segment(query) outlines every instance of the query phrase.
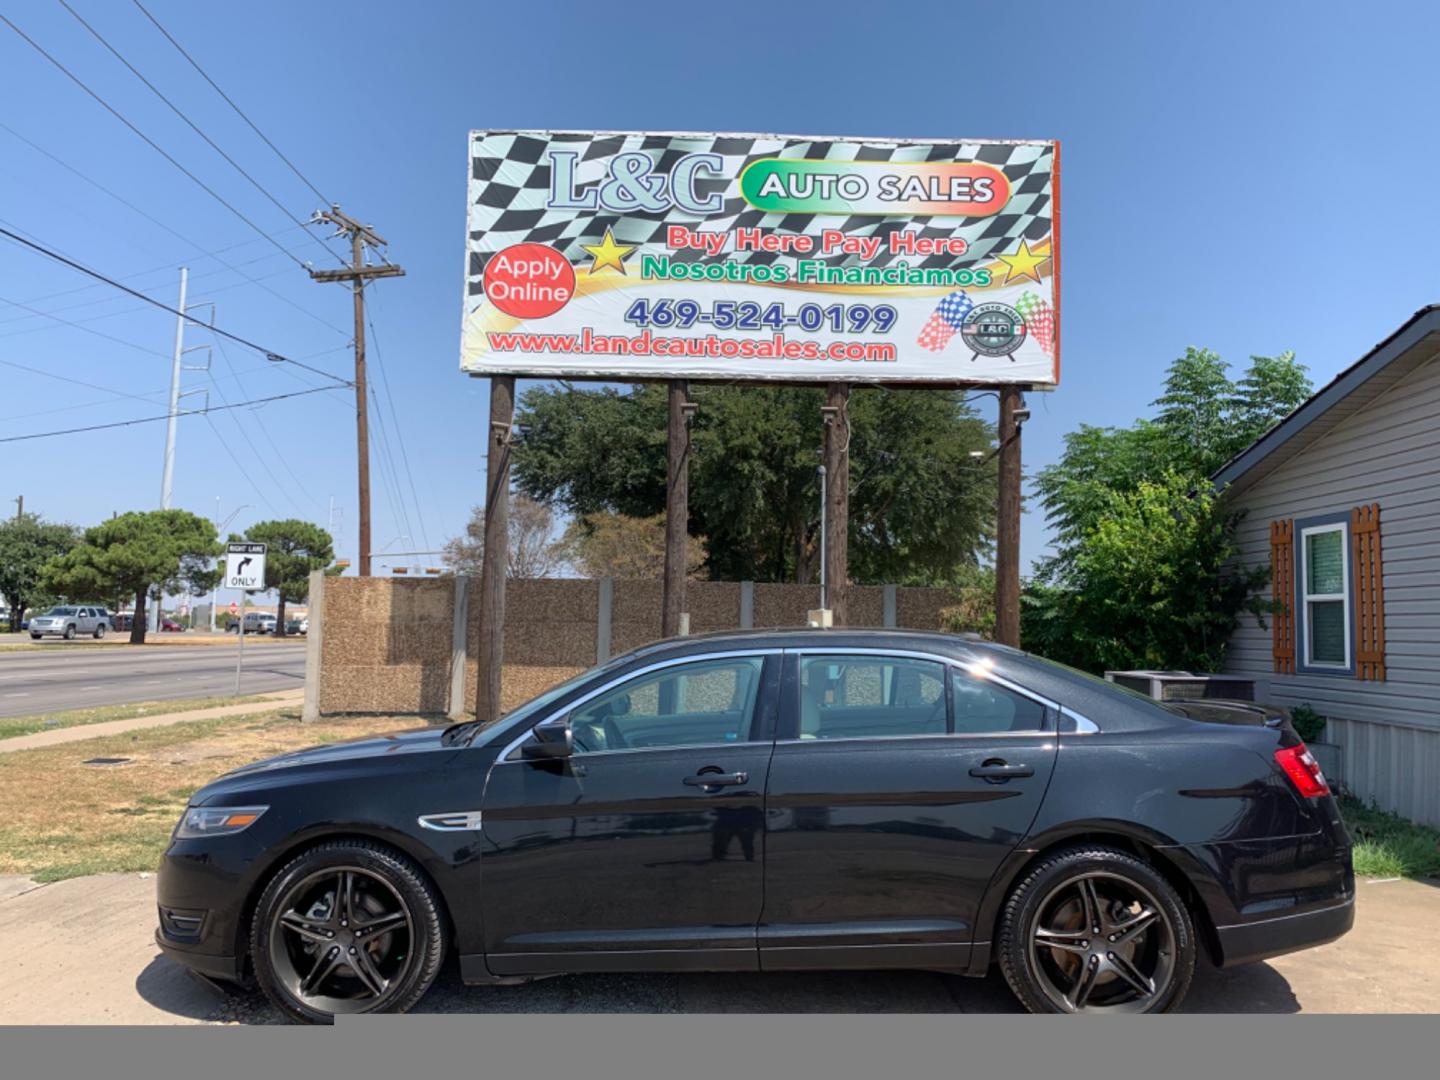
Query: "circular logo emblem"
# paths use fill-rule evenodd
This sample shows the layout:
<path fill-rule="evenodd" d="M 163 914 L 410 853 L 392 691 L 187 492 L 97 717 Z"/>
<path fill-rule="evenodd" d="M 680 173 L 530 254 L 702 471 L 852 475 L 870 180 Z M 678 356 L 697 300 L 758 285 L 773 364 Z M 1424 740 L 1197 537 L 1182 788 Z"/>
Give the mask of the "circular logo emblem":
<path fill-rule="evenodd" d="M 558 251 L 546 245 L 534 243 L 523 243 L 508 247 L 493 255 L 484 270 L 484 290 L 487 297 L 501 311 L 516 318 L 525 319 L 541 318 L 558 312 L 574 294 L 576 282 L 573 266 Z"/>
<path fill-rule="evenodd" d="M 961 327 L 962 338 L 968 347 L 977 354 L 992 357 L 1007 356 L 1014 353 L 1021 345 L 1025 339 L 1027 331 L 1024 319 L 1016 309 L 1008 305 L 996 302 L 990 302 L 975 306 L 966 316 Z"/>

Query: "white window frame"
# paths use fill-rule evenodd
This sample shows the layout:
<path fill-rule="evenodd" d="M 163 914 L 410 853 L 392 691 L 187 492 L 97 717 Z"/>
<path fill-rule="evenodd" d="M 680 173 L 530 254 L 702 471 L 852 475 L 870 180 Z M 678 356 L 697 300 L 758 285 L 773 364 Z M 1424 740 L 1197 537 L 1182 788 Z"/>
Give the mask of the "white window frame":
<path fill-rule="evenodd" d="M 1352 664 L 1352 611 L 1348 525 L 1344 521 L 1302 528 L 1300 540 L 1301 570 L 1299 585 L 1301 600 L 1301 615 L 1304 620 L 1305 642 L 1304 665 L 1308 668 L 1348 671 Z M 1308 556 L 1308 538 L 1314 535 L 1333 532 L 1339 533 L 1342 541 L 1341 556 L 1342 582 L 1341 592 L 1313 594 L 1309 591 Z M 1342 603 L 1344 639 L 1344 657 L 1342 662 L 1316 660 L 1313 655 L 1314 637 L 1311 610 L 1312 602 L 1336 602 Z"/>

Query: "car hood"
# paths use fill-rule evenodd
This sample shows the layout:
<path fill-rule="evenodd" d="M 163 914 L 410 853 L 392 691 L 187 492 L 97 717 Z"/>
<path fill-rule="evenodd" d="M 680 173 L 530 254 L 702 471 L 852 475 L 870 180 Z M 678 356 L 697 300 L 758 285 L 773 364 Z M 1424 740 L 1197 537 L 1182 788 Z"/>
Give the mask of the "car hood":
<path fill-rule="evenodd" d="M 341 766 L 356 763 L 372 762 L 420 753 L 442 751 L 452 754 L 456 748 L 442 744 L 443 727 L 432 727 L 321 745 L 290 752 L 249 764 L 224 775 L 197 793 L 196 801 L 211 793 L 211 788 L 226 785 L 227 781 L 241 780 L 276 771 L 308 767 Z"/>

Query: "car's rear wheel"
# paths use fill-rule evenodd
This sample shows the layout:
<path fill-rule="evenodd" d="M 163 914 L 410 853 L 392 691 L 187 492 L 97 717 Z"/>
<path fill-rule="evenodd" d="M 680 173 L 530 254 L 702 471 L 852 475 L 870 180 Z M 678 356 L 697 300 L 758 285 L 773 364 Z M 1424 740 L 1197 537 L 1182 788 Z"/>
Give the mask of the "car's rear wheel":
<path fill-rule="evenodd" d="M 1196 953 L 1193 923 L 1180 897 L 1160 873 L 1143 861 L 1125 852 L 1105 847 L 1070 848 L 1047 857 L 1027 873 L 1013 891 L 1002 915 L 998 957 L 1006 980 L 1023 1005 L 1032 1012 L 1140 1013 L 1170 1011 L 1182 1001 L 1192 978 Z"/>
<path fill-rule="evenodd" d="M 105 636 L 106 630 L 105 626 L 102 624 L 96 627 L 94 634 L 95 639 L 101 639 Z"/>
<path fill-rule="evenodd" d="M 329 1022 L 337 1014 L 405 1011 L 419 1001 L 434 980 L 444 954 L 445 941 L 442 909 L 432 887 L 412 862 L 383 845 L 361 840 L 324 843 L 291 860 L 273 879 L 257 904 L 251 937 L 251 955 L 257 981 L 268 998 L 290 1018 L 311 1023 Z"/>

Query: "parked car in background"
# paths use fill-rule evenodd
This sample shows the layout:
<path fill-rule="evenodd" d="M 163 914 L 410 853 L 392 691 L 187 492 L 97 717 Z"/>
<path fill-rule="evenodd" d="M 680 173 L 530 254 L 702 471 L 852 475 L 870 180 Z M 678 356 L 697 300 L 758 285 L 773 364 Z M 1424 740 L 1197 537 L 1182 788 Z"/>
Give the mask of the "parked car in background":
<path fill-rule="evenodd" d="M 288 1017 L 315 1022 L 343 1013 L 403 1011 L 424 996 L 449 950 L 465 983 L 503 985 L 569 972 L 917 969 L 985 976 L 995 965 L 1031 1012 L 1168 1012 L 1183 1000 L 1199 961 L 1228 967 L 1324 943 L 1352 927 L 1355 891 L 1350 842 L 1325 778 L 1286 717 L 1248 708 L 1170 706 L 1014 649 L 948 635 L 892 631 L 743 631 L 656 642 L 579 675 L 491 723 L 468 722 L 301 750 L 236 770 L 193 794 L 158 872 L 158 943 L 170 957 L 212 978 L 255 981 Z"/>
<path fill-rule="evenodd" d="M 286 634 L 303 635 L 307 633 L 308 629 L 308 620 L 292 619 L 286 622 L 285 630 Z"/>
<path fill-rule="evenodd" d="M 244 631 L 247 635 L 252 634 L 271 634 L 275 632 L 277 620 L 273 614 L 258 612 L 246 612 L 244 616 Z M 240 626 L 240 620 L 233 620 L 228 628 L 230 632 L 239 634 Z"/>
<path fill-rule="evenodd" d="M 173 619 L 167 617 L 161 619 L 159 629 L 163 632 L 182 632 L 186 629 L 181 623 Z"/>
<path fill-rule="evenodd" d="M 103 607 L 89 605 L 79 606 L 54 606 L 42 615 L 31 618 L 28 629 L 33 640 L 39 640 L 45 636 L 60 636 L 68 640 L 80 635 L 88 635 L 101 639 L 111 627 L 110 613 Z"/>

